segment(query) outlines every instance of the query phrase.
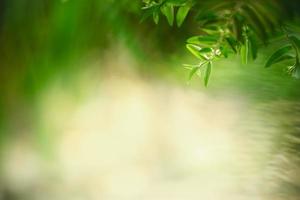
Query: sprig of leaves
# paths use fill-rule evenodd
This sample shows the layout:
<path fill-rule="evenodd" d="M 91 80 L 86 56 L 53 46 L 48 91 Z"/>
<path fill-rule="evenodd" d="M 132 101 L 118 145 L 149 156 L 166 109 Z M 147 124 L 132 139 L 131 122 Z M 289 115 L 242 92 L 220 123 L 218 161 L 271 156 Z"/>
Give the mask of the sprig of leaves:
<path fill-rule="evenodd" d="M 145 12 L 144 16 L 142 20 L 143 20 L 147 18 L 152 15 L 153 17 L 154 22 L 157 24 L 159 21 L 161 14 L 165 16 L 168 22 L 171 27 L 174 23 L 174 19 L 176 19 L 177 25 L 179 27 L 182 25 L 190 10 L 193 5 L 194 4 L 192 0 L 157 0 L 159 1 L 153 0 L 143 0 L 146 5 L 142 8 L 146 11 Z M 175 15 L 175 11 L 177 11 L 176 16 Z"/>
<path fill-rule="evenodd" d="M 200 64 L 196 67 L 192 67 L 189 76 L 190 80 L 204 66 L 206 66 L 204 84 L 207 85 L 211 73 L 212 63 L 221 58 L 226 58 L 232 54 L 236 54 L 240 56 L 243 64 L 247 64 L 257 58 L 259 47 L 268 44 L 269 39 L 273 37 L 274 33 L 278 33 L 278 27 L 282 26 L 284 13 L 281 5 L 278 0 L 263 0 L 259 1 L 241 0 L 229 0 L 223 1 L 213 0 L 207 1 L 185 0 L 145 0 L 146 5 L 145 8 L 148 12 L 152 12 L 155 23 L 158 23 L 160 14 L 165 16 L 170 25 L 174 25 L 175 14 L 176 12 L 176 21 L 178 26 L 181 26 L 192 7 L 195 12 L 195 19 L 200 29 L 199 34 L 188 39 L 186 47 L 190 53 L 200 60 Z M 272 55 L 266 64 L 266 68 L 274 64 L 289 59 L 295 59 L 294 65 L 289 67 L 289 71 L 296 77 L 300 77 L 300 46 L 300 41 L 295 35 L 287 35 L 289 45 L 279 49 Z M 294 56 L 289 52 L 293 50 Z"/>
<path fill-rule="evenodd" d="M 189 76 L 188 79 L 190 81 L 196 73 L 199 77 L 202 77 L 202 73 L 203 73 L 203 77 L 204 85 L 207 86 L 209 81 L 212 69 L 212 62 L 208 60 L 207 61 L 203 61 L 198 64 L 199 65 L 194 65 L 184 64 L 185 68 L 189 70 L 190 70 Z"/>
<path fill-rule="evenodd" d="M 270 56 L 265 65 L 266 68 L 270 67 L 275 64 L 288 61 L 293 60 L 293 64 L 292 65 L 287 67 L 288 71 L 292 76 L 296 78 L 300 78 L 300 41 L 299 36 L 298 36 L 283 26 L 282 29 L 285 36 L 287 45 L 279 48 Z"/>

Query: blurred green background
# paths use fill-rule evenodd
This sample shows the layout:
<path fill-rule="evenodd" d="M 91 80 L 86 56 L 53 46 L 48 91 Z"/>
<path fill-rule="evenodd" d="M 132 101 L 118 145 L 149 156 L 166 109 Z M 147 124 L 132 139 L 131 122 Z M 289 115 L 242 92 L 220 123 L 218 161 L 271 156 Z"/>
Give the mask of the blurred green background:
<path fill-rule="evenodd" d="M 161 117 L 162 124 L 153 123 L 153 126 L 174 126 L 167 119 L 177 116 L 172 110 L 189 108 L 186 115 L 199 115 L 214 122 L 208 130 L 219 127 L 216 132 L 222 133 L 223 122 L 235 112 L 238 116 L 229 132 L 239 135 L 238 145 L 243 144 L 239 140 L 251 141 L 238 151 L 242 154 L 251 155 L 250 162 L 258 172 L 248 166 L 233 166 L 232 170 L 242 168 L 240 174 L 263 175 L 260 184 L 267 183 L 267 191 L 259 191 L 248 178 L 244 180 L 245 186 L 237 196 L 232 195 L 237 192 L 227 188 L 228 199 L 239 199 L 239 195 L 244 195 L 247 200 L 255 193 L 259 199 L 298 199 L 300 194 L 299 160 L 300 120 L 299 92 L 300 82 L 286 74 L 282 66 L 266 69 L 262 67 L 265 60 L 277 44 L 273 44 L 261 50 L 258 60 L 246 66 L 241 64 L 239 58 L 233 57 L 217 62 L 214 66 L 209 86 L 205 88 L 201 80 L 195 78 L 188 84 L 188 73 L 181 64 L 195 62 L 194 58 L 184 49 L 185 40 L 198 31 L 189 18 L 180 29 L 168 26 L 165 19 L 157 26 L 150 20 L 142 21 L 142 1 L 136 0 L 1 0 L 0 5 L 0 134 L 1 160 L 0 199 L 73 199 L 70 182 L 64 184 L 55 179 L 41 189 L 37 189 L 35 185 L 22 180 L 23 173 L 19 176 L 21 181 L 12 182 L 7 169 L 14 170 L 6 165 L 9 161 L 11 147 L 18 146 L 15 141 L 27 141 L 38 155 L 55 174 L 64 173 L 57 169 L 56 162 L 58 145 L 64 132 L 62 128 L 57 128 L 58 124 L 67 122 L 73 116 L 73 110 L 84 105 L 97 92 L 100 96 L 99 103 L 106 107 L 121 105 L 120 108 L 128 106 L 123 98 L 129 94 L 132 98 L 143 93 L 145 99 L 136 98 L 137 104 L 144 100 L 145 114 L 157 108 L 155 116 Z M 103 199 L 124 199 L 128 198 L 157 199 L 170 196 L 161 191 L 168 190 L 162 186 L 160 192 L 153 190 L 152 195 L 131 195 L 102 196 Z M 186 193 L 197 195 L 192 197 L 175 195 L 174 199 L 198 198 L 211 199 L 213 196 L 202 196 L 187 189 Z M 167 166 L 161 163 L 162 177 L 169 174 L 162 169 L 171 170 L 177 166 L 166 158 Z M 52 183 L 61 183 L 66 196 L 52 188 Z M 233 106 L 232 110 L 218 105 L 224 101 Z M 148 99 L 155 101 L 157 106 L 147 108 Z M 78 194 L 77 199 L 99 199 L 98 196 L 82 197 Z M 191 125 L 191 132 L 202 132 L 192 126 L 198 127 L 196 122 Z M 109 110 L 95 113 L 105 116 L 113 112 Z M 132 109 L 116 111 L 128 113 L 127 117 L 131 117 Z M 199 183 L 187 182 L 188 187 L 196 187 Z M 111 118 L 109 122 L 118 124 L 119 118 Z M 84 186 L 78 187 L 87 193 L 93 193 Z M 31 153 L 20 151 L 20 158 Z M 188 129 L 178 133 L 189 135 Z M 21 161 L 14 165 L 28 166 Z M 37 196 L 46 191 L 47 197 Z M 115 102 L 114 94 L 117 98 L 121 98 L 120 102 Z M 18 183 L 29 186 L 19 188 Z M 184 126 L 190 124 L 182 119 Z M 164 137 L 171 141 L 172 135 Z M 165 112 L 164 118 L 158 113 Z M 119 194 L 117 189 L 111 194 Z M 92 119 L 100 116 L 91 115 Z M 211 143 L 218 138 L 218 133 Z M 29 165 L 28 170 L 35 170 Z M 213 159 L 221 159 L 215 155 Z M 157 197 L 161 192 L 165 195 Z M 172 107 L 172 102 L 178 103 Z M 38 176 L 40 180 L 46 177 Z M 182 96 L 183 102 L 178 101 Z M 85 131 L 81 131 L 84 138 Z M 244 161 L 234 160 L 239 163 Z"/>

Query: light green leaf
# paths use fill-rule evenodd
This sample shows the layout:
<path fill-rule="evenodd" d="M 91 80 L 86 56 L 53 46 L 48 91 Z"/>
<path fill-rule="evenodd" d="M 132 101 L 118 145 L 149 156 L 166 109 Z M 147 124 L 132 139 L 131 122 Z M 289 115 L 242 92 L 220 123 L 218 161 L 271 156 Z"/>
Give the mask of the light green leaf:
<path fill-rule="evenodd" d="M 192 68 L 189 74 L 189 76 L 188 80 L 190 81 L 194 75 L 200 68 L 199 66 Z"/>
<path fill-rule="evenodd" d="M 226 58 L 228 58 L 228 54 L 229 52 L 227 47 L 223 46 L 220 47 L 221 55 L 222 55 Z"/>
<path fill-rule="evenodd" d="M 186 47 L 193 55 L 202 60 L 205 59 L 207 59 L 199 52 L 201 49 L 202 48 L 196 45 L 191 44 L 187 44 Z"/>
<path fill-rule="evenodd" d="M 211 62 L 208 62 L 207 65 L 204 78 L 204 85 L 207 87 L 211 72 L 212 64 Z"/>
<path fill-rule="evenodd" d="M 199 64 L 183 64 L 184 67 L 199 67 Z"/>
<path fill-rule="evenodd" d="M 157 12 L 153 12 L 153 19 L 156 25 L 157 23 L 158 25 L 159 19 L 159 13 Z"/>
<path fill-rule="evenodd" d="M 174 21 L 174 8 L 172 4 L 167 4 L 161 7 L 162 14 L 163 13 L 166 17 L 169 24 L 170 25 L 172 26 Z"/>
<path fill-rule="evenodd" d="M 199 64 L 183 64 L 184 68 L 188 70 L 191 70 L 195 67 L 199 67 Z"/>
<path fill-rule="evenodd" d="M 201 36 L 196 36 L 192 37 L 187 40 L 187 43 L 200 45 L 202 46 L 209 47 L 214 44 L 218 42 L 219 36 L 213 35 L 199 35 Z"/>
<path fill-rule="evenodd" d="M 244 45 L 242 45 L 241 50 L 240 54 L 241 53 L 242 62 L 243 64 L 247 64 L 248 63 L 249 51 L 249 41 L 247 38 Z"/>
<path fill-rule="evenodd" d="M 292 46 L 286 46 L 284 47 L 283 47 L 279 49 L 271 55 L 271 56 L 267 61 L 265 65 L 266 69 L 267 68 L 274 64 L 278 62 L 283 55 L 289 52 L 292 48 Z"/>
<path fill-rule="evenodd" d="M 190 5 L 187 5 L 183 6 L 178 9 L 176 17 L 177 25 L 179 27 L 181 26 L 188 14 L 191 7 Z"/>

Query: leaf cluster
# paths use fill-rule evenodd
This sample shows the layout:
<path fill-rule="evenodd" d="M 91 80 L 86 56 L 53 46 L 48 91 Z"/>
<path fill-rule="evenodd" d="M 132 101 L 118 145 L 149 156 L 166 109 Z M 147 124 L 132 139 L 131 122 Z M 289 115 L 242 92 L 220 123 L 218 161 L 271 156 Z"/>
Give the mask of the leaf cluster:
<path fill-rule="evenodd" d="M 286 26 L 282 26 L 282 30 L 284 38 L 285 38 L 284 45 L 276 50 L 268 59 L 265 65 L 266 68 L 270 67 L 275 64 L 285 62 L 292 63 L 292 65 L 289 65 L 287 68 L 288 73 L 292 75 L 292 76 L 296 78 L 300 78 L 300 41 L 298 33 L 297 35 L 297 30 L 294 29 L 296 28 L 290 25 L 284 25 Z"/>
<path fill-rule="evenodd" d="M 289 59 L 294 59 L 294 64 L 288 68 L 290 73 L 295 77 L 300 77 L 300 59 L 300 41 L 294 34 L 287 33 L 287 29 L 283 31 L 286 15 L 286 10 L 284 10 L 283 1 L 277 0 L 263 0 L 259 1 L 243 0 L 226 0 L 222 1 L 218 0 L 203 1 L 189 0 L 144 0 L 145 6 L 145 17 L 152 15 L 155 23 L 159 22 L 160 15 L 165 16 L 170 25 L 174 25 L 174 20 L 176 17 L 177 27 L 181 26 L 189 13 L 192 9 L 199 34 L 187 39 L 186 49 L 198 59 L 199 63 L 195 65 L 185 65 L 190 71 L 189 80 L 196 74 L 200 75 L 204 73 L 204 84 L 207 85 L 209 78 L 213 62 L 221 58 L 226 58 L 232 54 L 236 54 L 240 56 L 243 64 L 249 63 L 257 58 L 259 48 L 267 45 L 274 36 L 282 35 L 286 37 L 286 45 L 277 50 L 268 60 L 265 66 L 269 67 L 274 64 Z M 202 68 L 206 69 L 200 70 Z"/>
<path fill-rule="evenodd" d="M 175 20 L 176 20 L 177 26 L 180 27 L 184 21 L 194 3 L 190 0 L 157 0 L 159 1 L 153 0 L 143 0 L 146 5 L 146 6 L 142 8 L 146 11 L 142 20 L 150 16 L 152 16 L 155 23 L 158 24 L 161 15 L 165 16 L 168 22 L 171 27 L 173 25 Z"/>

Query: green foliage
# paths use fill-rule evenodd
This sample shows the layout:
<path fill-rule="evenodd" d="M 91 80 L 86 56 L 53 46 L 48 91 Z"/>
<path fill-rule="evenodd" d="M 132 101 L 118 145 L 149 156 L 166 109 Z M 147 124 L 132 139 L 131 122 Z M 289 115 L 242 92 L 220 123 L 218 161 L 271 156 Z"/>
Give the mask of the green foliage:
<path fill-rule="evenodd" d="M 174 17 L 174 8 L 172 4 L 165 4 L 161 7 L 161 11 L 166 17 L 168 22 L 171 26 L 173 25 Z"/>
<path fill-rule="evenodd" d="M 265 66 L 266 68 L 283 60 L 281 59 L 284 58 L 285 54 L 289 52 L 292 48 L 292 46 L 286 46 L 284 47 L 283 47 L 279 49 L 275 52 L 273 54 L 268 60 Z"/>
<path fill-rule="evenodd" d="M 289 60 L 293 60 L 293 64 L 290 66 L 288 66 L 288 71 L 292 76 L 296 78 L 300 78 L 300 59 L 299 61 L 300 55 L 300 43 L 299 36 L 297 36 L 296 31 L 289 28 L 289 29 L 284 26 L 282 27 L 282 31 L 286 39 L 286 40 L 283 42 L 287 44 L 287 46 L 282 47 L 275 51 L 270 57 L 267 61 L 265 67 L 269 67 L 277 63 L 284 62 Z"/>
<path fill-rule="evenodd" d="M 161 14 L 165 16 L 170 26 L 174 24 L 175 12 L 175 8 L 178 8 L 176 15 L 176 20 L 178 27 L 180 27 L 188 14 L 190 9 L 192 6 L 192 1 L 190 0 L 161 0 L 157 1 L 153 0 L 144 0 L 144 3 L 147 5 L 142 9 L 146 10 L 143 20 L 148 17 L 152 14 L 153 16 L 154 22 L 157 24 L 159 20 Z"/>
<path fill-rule="evenodd" d="M 192 67 L 190 70 L 189 76 L 189 80 L 191 80 L 195 73 L 199 70 L 200 70 L 200 67 L 198 66 L 194 66 L 196 67 Z"/>
<path fill-rule="evenodd" d="M 292 59 L 295 60 L 294 65 L 288 67 L 290 73 L 295 77 L 300 77 L 299 61 L 300 45 L 300 41 L 298 37 L 280 28 L 289 20 L 288 13 L 285 9 L 285 2 L 278 0 L 264 0 L 260 1 L 236 0 L 228 0 L 224 1 L 218 0 L 203 1 L 189 0 L 144 0 L 145 5 L 146 15 L 152 12 L 156 24 L 160 15 L 164 15 L 170 25 L 173 25 L 174 17 L 176 13 L 177 27 L 181 26 L 189 13 L 193 14 L 194 20 L 197 24 L 199 34 L 188 38 L 186 46 L 190 53 L 196 57 L 200 61 L 199 67 L 204 62 L 208 65 L 206 72 L 205 84 L 206 86 L 210 75 L 211 63 L 221 58 L 226 58 L 232 54 L 240 55 L 242 63 L 246 64 L 256 59 L 259 48 L 268 44 L 271 39 L 276 35 L 286 35 L 288 45 L 281 47 L 270 57 L 265 66 L 269 67 L 273 64 Z M 193 67 L 190 76 L 193 76 L 197 70 Z"/>
<path fill-rule="evenodd" d="M 190 9 L 191 9 L 191 5 L 190 4 L 186 4 L 180 7 L 179 8 L 176 16 L 177 26 L 180 27 L 184 21 L 188 14 Z"/>

